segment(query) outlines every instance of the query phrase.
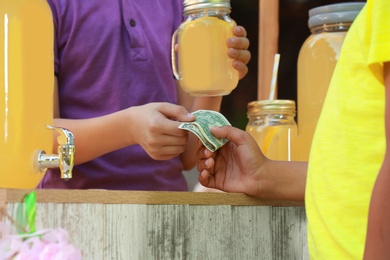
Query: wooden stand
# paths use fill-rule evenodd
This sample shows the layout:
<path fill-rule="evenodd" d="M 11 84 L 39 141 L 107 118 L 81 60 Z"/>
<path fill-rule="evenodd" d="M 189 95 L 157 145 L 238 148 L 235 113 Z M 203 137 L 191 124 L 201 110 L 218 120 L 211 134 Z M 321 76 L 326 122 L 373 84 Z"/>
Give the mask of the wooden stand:
<path fill-rule="evenodd" d="M 156 192 L 89 190 L 37 190 L 37 210 L 36 225 L 37 229 L 61 227 L 69 231 L 71 242 L 82 250 L 84 259 L 309 259 L 307 250 L 306 225 L 305 211 L 302 203 L 283 201 L 268 201 L 258 200 L 243 194 L 233 193 Z M 0 189 L 0 205 L 10 215 L 15 216 L 15 210 L 24 197 L 30 191 Z"/>

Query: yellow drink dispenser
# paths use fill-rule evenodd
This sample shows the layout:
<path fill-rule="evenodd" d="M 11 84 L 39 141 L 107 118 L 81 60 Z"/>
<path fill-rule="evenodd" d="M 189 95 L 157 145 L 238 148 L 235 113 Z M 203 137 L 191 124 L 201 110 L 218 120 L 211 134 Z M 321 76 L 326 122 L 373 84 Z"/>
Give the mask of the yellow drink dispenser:
<path fill-rule="evenodd" d="M 48 168 L 60 167 L 64 179 L 71 178 L 74 154 L 74 145 L 73 134 L 67 130 L 51 126 L 53 122 L 54 59 L 53 44 L 53 21 L 50 8 L 45 0 L 0 0 L 0 188 L 34 188 L 39 184 Z M 53 129 L 60 133 L 58 140 L 59 145 L 58 150 L 59 154 L 48 155 L 44 152 L 52 153 L 53 147 Z"/>
<path fill-rule="evenodd" d="M 333 72 L 338 60 L 344 39 L 348 30 L 365 3 L 361 2 L 347 2 L 327 5 L 314 8 L 309 11 L 309 19 L 308 23 L 311 34 L 305 41 L 300 50 L 297 65 L 297 78 L 298 114 L 297 118 L 298 124 L 298 142 L 297 149 L 294 153 L 298 161 L 308 161 L 312 140 L 315 130 L 322 108 Z"/>

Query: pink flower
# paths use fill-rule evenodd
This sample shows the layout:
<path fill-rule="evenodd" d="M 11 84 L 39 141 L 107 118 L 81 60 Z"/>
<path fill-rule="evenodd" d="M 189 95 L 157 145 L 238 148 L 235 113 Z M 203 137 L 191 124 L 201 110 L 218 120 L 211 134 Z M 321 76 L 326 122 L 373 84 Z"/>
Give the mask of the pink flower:
<path fill-rule="evenodd" d="M 32 234 L 17 235 L 10 225 L 0 222 L 0 260 L 6 260 L 10 259 L 21 260 L 81 260 L 82 256 L 81 251 L 69 243 L 69 237 L 67 232 L 62 228 L 43 230 L 38 231 Z"/>

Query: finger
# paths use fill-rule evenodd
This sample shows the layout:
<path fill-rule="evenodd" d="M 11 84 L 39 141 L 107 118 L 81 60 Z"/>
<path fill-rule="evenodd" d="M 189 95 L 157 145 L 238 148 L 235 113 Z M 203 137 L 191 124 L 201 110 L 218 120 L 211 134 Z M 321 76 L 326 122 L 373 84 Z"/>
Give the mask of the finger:
<path fill-rule="evenodd" d="M 203 146 L 199 148 L 196 153 L 196 157 L 200 160 L 207 158 L 204 153 L 204 150 L 207 149 Z"/>
<path fill-rule="evenodd" d="M 202 170 L 204 171 L 201 171 L 198 177 L 199 182 L 205 187 L 214 188 L 214 182 L 215 184 L 214 177 L 206 170 Z"/>
<path fill-rule="evenodd" d="M 247 35 L 246 29 L 244 27 L 240 26 L 235 26 L 233 29 L 233 34 L 237 37 L 246 37 Z"/>
<path fill-rule="evenodd" d="M 247 74 L 249 70 L 247 66 L 243 63 L 236 60 L 234 60 L 232 64 L 233 68 L 237 70 L 239 73 L 239 79 L 240 79 L 244 78 L 246 74 Z"/>
<path fill-rule="evenodd" d="M 161 147 L 158 149 L 151 149 L 148 151 L 149 157 L 150 155 L 152 159 L 157 160 L 167 160 L 178 156 L 185 151 L 185 147 L 184 145 L 182 146 L 179 145 L 175 146 L 167 146 Z"/>
<path fill-rule="evenodd" d="M 251 53 L 247 50 L 236 50 L 238 49 L 229 48 L 228 51 L 228 56 L 233 59 L 241 62 L 244 64 L 246 64 L 250 61 L 251 57 Z"/>
<path fill-rule="evenodd" d="M 210 150 L 206 149 L 204 149 L 204 154 L 205 158 L 214 158 L 215 156 L 215 152 L 211 152 Z"/>
<path fill-rule="evenodd" d="M 148 154 L 153 160 L 160 161 L 165 161 L 176 157 L 181 154 L 158 154 L 148 153 Z"/>
<path fill-rule="evenodd" d="M 163 134 L 157 136 L 158 135 L 153 135 L 150 135 L 145 138 L 146 140 L 143 144 L 147 149 L 148 150 L 153 152 L 154 153 L 167 153 L 162 149 L 167 149 L 171 147 L 185 147 L 188 141 L 188 135 L 183 136 L 179 136 L 179 137 L 171 135 Z"/>
<path fill-rule="evenodd" d="M 151 134 L 155 136 L 154 140 L 155 138 L 156 140 L 156 136 L 159 136 L 161 142 L 172 142 L 172 138 L 171 140 L 167 140 L 168 137 L 176 138 L 180 137 L 185 139 L 187 141 L 189 131 L 178 128 L 181 123 L 181 122 L 171 120 L 171 119 L 165 117 L 165 114 L 164 116 L 156 117 L 151 120 L 148 125 L 148 128 Z"/>
<path fill-rule="evenodd" d="M 158 106 L 158 111 L 164 115 L 165 117 L 173 119 L 184 122 L 194 121 L 195 120 L 195 116 L 188 112 L 188 110 L 182 106 L 177 105 L 168 103 L 161 103 L 159 107 Z"/>
<path fill-rule="evenodd" d="M 188 143 L 189 135 L 188 136 L 189 132 L 187 130 L 183 130 L 178 128 L 174 128 L 173 131 L 169 132 L 166 134 L 161 135 L 158 142 L 162 145 L 160 146 L 183 146 L 187 144 Z"/>
<path fill-rule="evenodd" d="M 204 149 L 204 148 L 203 144 L 199 138 L 196 138 L 197 142 L 196 140 L 197 148 L 197 153 L 200 149 Z"/>
<path fill-rule="evenodd" d="M 196 153 L 196 157 L 200 160 L 206 159 L 209 158 L 211 158 L 216 154 L 212 152 L 207 149 L 202 145 L 202 147 L 198 149 Z"/>
<path fill-rule="evenodd" d="M 218 138 L 222 138 L 231 141 L 238 146 L 247 143 L 250 138 L 250 134 L 238 128 L 231 126 L 224 126 L 220 127 L 212 126 L 210 130 L 213 135 Z"/>
<path fill-rule="evenodd" d="M 242 37 L 234 37 L 232 38 L 228 38 L 226 41 L 226 43 L 227 47 L 242 50 L 246 50 L 249 48 L 250 44 L 250 42 L 248 38 Z"/>
<path fill-rule="evenodd" d="M 208 166 L 210 165 L 214 165 L 214 163 L 209 161 L 211 159 L 206 159 L 198 161 L 197 165 L 196 166 L 198 171 L 201 172 L 204 170 L 207 170 L 208 171 L 212 169 L 212 168 Z"/>

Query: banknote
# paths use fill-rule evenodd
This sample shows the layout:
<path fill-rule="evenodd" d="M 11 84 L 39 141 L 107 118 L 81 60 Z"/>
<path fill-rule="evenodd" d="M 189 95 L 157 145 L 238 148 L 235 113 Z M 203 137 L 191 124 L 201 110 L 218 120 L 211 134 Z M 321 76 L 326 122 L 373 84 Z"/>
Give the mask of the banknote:
<path fill-rule="evenodd" d="M 213 152 L 217 150 L 217 148 L 218 144 L 216 143 L 214 144 L 208 141 L 204 136 L 200 130 L 198 126 L 190 123 L 181 123 L 181 124 L 179 127 L 179 128 L 190 131 L 191 132 L 195 134 L 201 141 L 206 148 Z"/>
<path fill-rule="evenodd" d="M 215 111 L 209 110 L 198 110 L 192 113 L 196 118 L 196 120 L 192 122 L 182 122 L 179 126 L 180 129 L 188 130 L 196 135 L 201 141 L 206 148 L 213 152 L 214 152 L 223 146 L 227 141 L 226 139 L 221 139 L 217 138 L 211 134 L 210 130 L 211 126 L 220 126 L 231 125 L 227 119 L 220 113 Z"/>

